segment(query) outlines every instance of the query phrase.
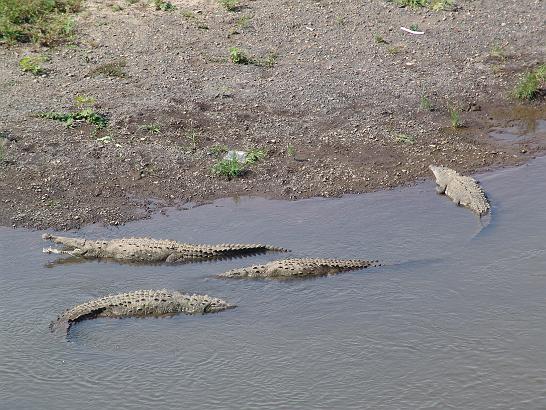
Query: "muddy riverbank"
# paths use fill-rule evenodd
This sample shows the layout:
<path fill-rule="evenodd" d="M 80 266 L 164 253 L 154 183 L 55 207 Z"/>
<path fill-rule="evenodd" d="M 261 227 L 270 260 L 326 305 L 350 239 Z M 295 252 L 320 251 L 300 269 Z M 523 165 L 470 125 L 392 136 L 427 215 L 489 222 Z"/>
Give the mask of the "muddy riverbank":
<path fill-rule="evenodd" d="M 519 164 L 544 151 L 546 137 L 540 133 L 524 141 L 498 138 L 495 130 L 519 124 L 532 130 L 546 115 L 542 97 L 533 104 L 517 105 L 509 95 L 521 74 L 545 60 L 545 49 L 536 39 L 545 37 L 540 1 L 523 6 L 510 1 L 459 1 L 456 11 L 411 10 L 380 0 L 368 2 L 338 1 L 272 3 L 248 1 L 231 13 L 212 1 L 173 1 L 174 11 L 156 10 L 146 2 L 92 1 L 77 16 L 77 33 L 72 45 L 49 49 L 26 46 L 0 47 L 0 124 L 2 155 L 0 170 L 0 225 L 68 229 L 91 223 L 118 224 L 145 217 L 160 207 L 202 202 L 228 196 L 249 195 L 291 199 L 371 191 L 403 185 L 430 176 L 426 166 L 434 162 L 466 172 Z M 225 148 L 263 150 L 267 156 L 241 177 L 230 181 L 211 173 L 220 151 Z M 61 122 L 38 117 L 38 112 L 75 112 L 77 96 L 88 98 L 91 109 L 109 119 L 105 129 L 78 123 L 70 129 Z M 46 56 L 43 77 L 21 72 L 17 63 L 26 54 Z M 230 46 L 244 51 L 254 64 L 234 64 L 229 57 Z M 415 25 L 426 34 L 413 36 L 398 29 Z M 452 127 L 453 115 L 458 116 L 461 127 Z"/>

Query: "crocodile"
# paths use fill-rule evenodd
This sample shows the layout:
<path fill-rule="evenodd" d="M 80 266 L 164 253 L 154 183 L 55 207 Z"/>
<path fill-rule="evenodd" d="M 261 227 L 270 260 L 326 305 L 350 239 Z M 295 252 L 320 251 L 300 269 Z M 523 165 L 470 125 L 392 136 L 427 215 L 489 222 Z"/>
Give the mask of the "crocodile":
<path fill-rule="evenodd" d="M 285 279 L 334 275 L 341 272 L 366 268 L 380 265 L 378 261 L 372 261 L 356 259 L 351 260 L 331 259 L 320 259 L 306 258 L 298 259 L 294 258 L 269 262 L 264 265 L 256 265 L 248 267 L 230 270 L 216 276 L 220 278 L 239 278 L 266 279 L 270 278 L 275 279 Z"/>
<path fill-rule="evenodd" d="M 454 170 L 446 167 L 430 165 L 429 168 L 435 176 L 437 187 L 436 189 L 439 194 L 444 194 L 451 198 L 454 203 L 468 208 L 474 212 L 480 217 L 490 212 L 491 206 L 484 192 L 476 180 L 470 177 L 461 175 Z"/>
<path fill-rule="evenodd" d="M 82 238 L 73 238 L 44 234 L 41 238 L 64 245 L 64 249 L 44 248 L 44 253 L 66 254 L 77 257 L 89 259 L 94 258 L 102 258 L 128 262 L 139 262 L 158 263 L 162 262 L 171 263 L 234 257 L 271 251 L 288 252 L 286 249 L 260 244 L 233 244 L 203 245 L 182 243 L 171 240 L 160 240 L 149 238 L 126 238 L 110 240 L 89 240 Z"/>
<path fill-rule="evenodd" d="M 51 323 L 50 328 L 53 331 L 60 329 L 68 333 L 73 324 L 85 320 L 103 317 L 117 318 L 132 317 L 159 317 L 172 316 L 180 313 L 189 314 L 199 314 L 214 313 L 236 307 L 221 299 L 210 297 L 206 295 L 186 294 L 177 291 L 159 290 L 139 290 L 133 292 L 111 295 L 89 301 L 67 310 Z"/>

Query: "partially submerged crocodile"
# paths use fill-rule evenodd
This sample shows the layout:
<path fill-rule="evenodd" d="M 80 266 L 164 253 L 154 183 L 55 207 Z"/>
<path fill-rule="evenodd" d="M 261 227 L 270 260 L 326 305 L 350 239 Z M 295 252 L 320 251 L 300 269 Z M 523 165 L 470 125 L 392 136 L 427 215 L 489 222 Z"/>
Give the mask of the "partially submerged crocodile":
<path fill-rule="evenodd" d="M 470 177 L 461 175 L 454 170 L 446 167 L 430 165 L 429 168 L 435 176 L 437 185 L 437 192 L 448 196 L 455 203 L 470 209 L 481 217 L 490 212 L 490 204 L 484 192 L 476 180 Z"/>
<path fill-rule="evenodd" d="M 61 329 L 68 333 L 72 324 L 85 320 L 103 317 L 117 318 L 130 317 L 143 317 L 152 316 L 157 317 L 172 316 L 180 313 L 189 314 L 199 314 L 214 313 L 236 307 L 221 299 L 210 297 L 206 295 L 188 295 L 177 291 L 157 290 L 140 290 L 132 292 L 107 296 L 84 303 L 67 310 L 54 321 L 50 325 L 51 330 Z"/>
<path fill-rule="evenodd" d="M 109 258 L 129 262 L 165 262 L 170 263 L 232 257 L 271 251 L 286 252 L 286 249 L 260 244 L 236 244 L 200 245 L 177 242 L 173 240 L 160 240 L 149 238 L 126 238 L 110 240 L 88 240 L 81 238 L 71 238 L 44 234 L 43 239 L 64 245 L 64 249 L 44 248 L 45 253 L 67 254 L 78 257 L 87 258 Z"/>
<path fill-rule="evenodd" d="M 306 258 L 302 259 L 289 259 L 273 261 L 262 265 L 256 265 L 248 267 L 231 270 L 218 275 L 219 278 L 264 278 L 285 279 L 305 277 L 333 275 L 341 272 L 366 268 L 380 265 L 377 261 L 359 260 L 323 259 L 317 259 Z"/>

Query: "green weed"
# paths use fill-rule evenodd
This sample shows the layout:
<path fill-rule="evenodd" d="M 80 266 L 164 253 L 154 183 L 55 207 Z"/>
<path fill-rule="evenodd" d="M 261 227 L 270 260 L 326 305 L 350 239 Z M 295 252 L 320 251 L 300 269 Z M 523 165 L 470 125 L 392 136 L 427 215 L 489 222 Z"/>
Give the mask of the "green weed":
<path fill-rule="evenodd" d="M 24 72 L 29 72 L 35 75 L 40 75 L 46 73 L 41 64 L 48 59 L 44 56 L 39 55 L 29 56 L 31 55 L 23 57 L 19 62 L 20 69 Z"/>
<path fill-rule="evenodd" d="M 376 44 L 388 44 L 388 42 L 379 34 L 375 34 L 374 33 L 373 38 Z"/>
<path fill-rule="evenodd" d="M 404 133 L 400 133 L 395 136 L 395 138 L 396 142 L 400 142 L 405 144 L 409 144 L 411 145 L 415 143 L 415 139 L 414 137 Z"/>
<path fill-rule="evenodd" d="M 335 18 L 335 22 L 338 26 L 342 27 L 346 26 L 347 23 L 345 19 L 341 16 L 336 16 Z"/>
<path fill-rule="evenodd" d="M 161 130 L 159 125 L 151 123 L 152 124 L 146 124 L 140 127 L 142 129 L 146 130 L 148 133 L 153 134 L 158 134 Z"/>
<path fill-rule="evenodd" d="M 419 28 L 418 24 L 414 23 L 415 24 L 411 24 L 409 28 L 411 29 L 409 30 L 416 31 L 420 31 Z"/>
<path fill-rule="evenodd" d="M 76 123 L 80 122 L 84 122 L 95 126 L 98 130 L 106 128 L 108 123 L 108 119 L 103 115 L 98 113 L 91 108 L 85 108 L 79 111 L 71 113 L 67 113 L 49 112 L 39 113 L 38 116 L 42 118 L 54 120 L 64 123 L 66 127 L 73 127 Z"/>
<path fill-rule="evenodd" d="M 156 10 L 161 11 L 171 11 L 175 9 L 176 8 L 170 1 L 160 0 L 153 0 L 153 4 L 154 4 Z"/>
<path fill-rule="evenodd" d="M 235 10 L 236 12 L 239 7 L 239 1 L 237 0 L 218 0 L 219 4 L 223 7 L 228 11 L 234 12 Z"/>
<path fill-rule="evenodd" d="M 209 153 L 215 157 L 218 158 L 222 156 L 226 153 L 228 152 L 228 147 L 224 145 L 216 144 L 209 148 Z"/>
<path fill-rule="evenodd" d="M 455 6 L 454 0 L 388 0 L 394 3 L 401 7 L 409 7 L 415 9 L 425 7 L 435 11 L 452 10 Z"/>
<path fill-rule="evenodd" d="M 521 100 L 525 100 L 529 101 L 535 99 L 539 95 L 541 88 L 546 81 L 546 64 L 543 64 L 534 70 L 523 75 L 514 89 L 513 94 L 517 99 Z"/>
<path fill-rule="evenodd" d="M 119 60 L 113 62 L 102 64 L 95 68 L 90 71 L 89 75 L 93 76 L 97 76 L 101 75 L 109 77 L 118 78 L 125 78 L 127 75 L 124 69 L 127 65 L 126 60 Z"/>
<path fill-rule="evenodd" d="M 507 57 L 506 58 L 505 47 L 497 43 L 491 47 L 490 52 L 490 57 L 493 59 L 501 61 L 505 61 Z"/>
<path fill-rule="evenodd" d="M 274 52 L 269 52 L 264 59 L 252 60 L 252 62 L 256 65 L 263 67 L 269 67 L 267 68 L 273 67 L 276 63 L 278 58 L 278 54 Z"/>
<path fill-rule="evenodd" d="M 69 14 L 79 11 L 82 0 L 0 0 L 0 42 L 14 43 L 19 42 L 34 42 L 43 45 L 51 45 L 68 40 L 73 33 L 74 22 Z"/>
<path fill-rule="evenodd" d="M 235 64 L 244 64 L 244 65 L 252 63 L 252 60 L 248 56 L 245 51 L 237 47 L 230 47 L 229 52 L 230 56 L 230 60 Z"/>
<path fill-rule="evenodd" d="M 260 149 L 252 149 L 247 152 L 245 164 L 252 164 L 259 161 L 263 160 L 266 156 L 266 152 L 264 150 Z"/>
<path fill-rule="evenodd" d="M 189 144 L 189 151 L 193 151 L 197 150 L 198 146 L 198 139 L 199 135 L 198 131 L 194 129 L 191 129 L 185 133 L 185 139 L 188 140 Z"/>
<path fill-rule="evenodd" d="M 389 46 L 388 48 L 387 46 L 387 50 L 391 55 L 395 55 L 401 52 L 401 48 L 397 46 Z"/>
<path fill-rule="evenodd" d="M 236 24 L 239 29 L 243 29 L 248 27 L 250 25 L 251 17 L 249 16 L 241 16 L 237 21 L 237 23 Z"/>
<path fill-rule="evenodd" d="M 96 102 L 95 98 L 90 96 L 84 95 L 77 95 L 75 98 L 75 105 L 80 108 L 86 107 L 90 107 L 94 106 Z"/>
<path fill-rule="evenodd" d="M 393 2 L 401 7 L 409 7 L 413 8 L 426 7 L 428 3 L 428 0 L 393 0 Z"/>
<path fill-rule="evenodd" d="M 296 153 L 296 151 L 293 145 L 289 143 L 288 145 L 287 143 L 287 147 L 286 151 L 288 156 L 290 157 L 294 157 Z"/>
<path fill-rule="evenodd" d="M 420 109 L 424 111 L 432 111 L 432 103 L 429 98 L 425 95 L 422 95 L 420 99 Z"/>
<path fill-rule="evenodd" d="M 216 175 L 225 177 L 230 180 L 241 175 L 245 172 L 245 166 L 238 161 L 236 157 L 231 159 L 223 159 L 217 162 L 212 168 L 212 172 Z"/>
<path fill-rule="evenodd" d="M 455 8 L 455 4 L 453 0 L 431 0 L 428 5 L 429 8 L 434 11 L 439 11 L 452 10 Z"/>
<path fill-rule="evenodd" d="M 462 126 L 461 114 L 459 110 L 455 107 L 451 106 L 449 109 L 450 120 L 452 128 L 461 128 Z"/>

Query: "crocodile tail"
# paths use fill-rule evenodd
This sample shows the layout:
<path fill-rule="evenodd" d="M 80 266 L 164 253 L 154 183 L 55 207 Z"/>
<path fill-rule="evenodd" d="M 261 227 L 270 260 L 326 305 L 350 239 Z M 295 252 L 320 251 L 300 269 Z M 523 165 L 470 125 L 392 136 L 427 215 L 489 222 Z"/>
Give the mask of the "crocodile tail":
<path fill-rule="evenodd" d="M 264 249 L 268 251 L 279 252 L 291 252 L 291 250 L 285 248 L 272 246 L 268 245 L 266 245 L 265 244 Z"/>

